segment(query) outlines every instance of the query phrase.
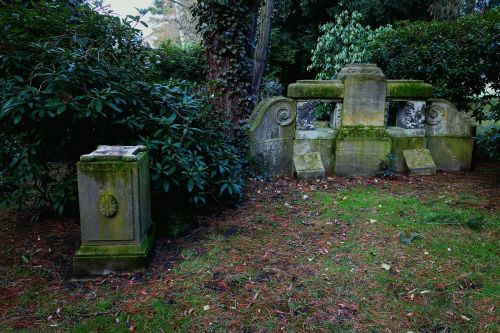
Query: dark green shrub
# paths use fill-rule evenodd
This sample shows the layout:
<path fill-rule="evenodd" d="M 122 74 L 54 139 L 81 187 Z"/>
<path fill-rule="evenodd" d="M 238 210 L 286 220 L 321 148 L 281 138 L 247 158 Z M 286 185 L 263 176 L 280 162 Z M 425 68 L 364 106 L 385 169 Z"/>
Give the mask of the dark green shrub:
<path fill-rule="evenodd" d="M 496 8 L 485 13 L 465 16 L 453 21 L 413 22 L 406 22 L 378 36 L 371 52 L 371 60 L 379 65 L 383 70 L 387 78 L 394 79 L 421 79 L 433 85 L 435 89 L 434 96 L 449 99 L 460 108 L 465 109 L 469 103 L 475 100 L 477 96 L 487 91 L 487 87 L 494 91 L 500 89 L 499 61 L 500 47 L 500 9 Z"/>
<path fill-rule="evenodd" d="M 207 64 L 203 54 L 203 49 L 201 44 L 197 43 L 190 44 L 184 47 L 174 43 L 170 40 L 164 41 L 166 42 L 161 43 L 157 50 L 157 67 L 162 78 L 173 78 L 197 82 L 206 80 Z"/>
<path fill-rule="evenodd" d="M 238 194 L 241 190 L 240 165 L 238 155 L 229 138 L 222 133 L 227 124 L 213 115 L 203 88 L 181 81 L 158 82 L 157 56 L 143 45 L 140 32 L 130 26 L 130 21 L 139 21 L 140 17 L 132 17 L 122 20 L 105 12 L 98 13 L 83 1 L 47 1 L 30 1 L 0 2 L 0 145 L 0 184 L 1 202 L 22 206 L 28 204 L 36 208 L 47 207 L 62 213 L 67 205 L 76 200 L 76 187 L 74 165 L 80 155 L 93 150 L 98 144 L 145 144 L 151 149 L 152 161 L 151 175 L 154 187 L 166 191 L 174 191 L 194 203 L 202 203 L 210 196 Z"/>

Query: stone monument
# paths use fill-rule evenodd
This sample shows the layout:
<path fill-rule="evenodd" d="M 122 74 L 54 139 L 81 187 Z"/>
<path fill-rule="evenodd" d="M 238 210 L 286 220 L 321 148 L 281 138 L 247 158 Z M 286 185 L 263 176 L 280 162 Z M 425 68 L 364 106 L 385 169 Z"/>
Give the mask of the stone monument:
<path fill-rule="evenodd" d="M 253 169 L 257 174 L 290 176 L 293 171 L 298 178 L 309 178 L 322 177 L 323 172 L 349 176 L 372 176 L 379 171 L 381 161 L 394 156 L 393 167 L 398 171 L 408 171 L 413 174 L 433 174 L 435 169 L 448 170 L 469 169 L 471 164 L 473 141 L 474 119 L 459 111 L 449 101 L 433 99 L 433 86 L 420 80 L 386 80 L 384 73 L 374 64 L 349 64 L 340 71 L 337 80 L 300 80 L 288 86 L 288 98 L 280 97 L 262 101 L 251 116 L 250 141 L 250 160 L 254 162 Z M 316 116 L 325 117 L 325 111 L 330 113 L 328 121 L 323 121 Z M 326 103 L 333 107 L 325 108 Z"/>
<path fill-rule="evenodd" d="M 147 149 L 143 146 L 99 146 L 95 151 L 87 155 L 82 155 L 77 165 L 82 245 L 74 256 L 73 267 L 75 276 L 99 275 L 114 272 L 122 272 L 136 269 L 145 265 L 153 242 L 153 227 L 151 223 L 149 181 L 149 161 Z"/>

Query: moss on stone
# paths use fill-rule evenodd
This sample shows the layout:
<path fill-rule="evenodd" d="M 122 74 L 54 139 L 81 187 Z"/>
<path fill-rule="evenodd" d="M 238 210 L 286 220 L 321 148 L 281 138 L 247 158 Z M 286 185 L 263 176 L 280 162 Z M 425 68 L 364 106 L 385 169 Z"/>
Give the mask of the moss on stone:
<path fill-rule="evenodd" d="M 408 98 L 423 99 L 432 97 L 433 93 L 433 86 L 429 84 L 419 80 L 387 80 L 387 98 Z"/>
<path fill-rule="evenodd" d="M 344 140 L 348 138 L 351 140 L 355 140 L 356 138 L 363 139 L 369 138 L 378 139 L 385 139 L 390 140 L 390 135 L 386 132 L 384 127 L 370 126 L 344 126 L 339 130 L 336 141 L 340 141 Z"/>
<path fill-rule="evenodd" d="M 300 82 L 294 83 L 289 85 L 287 95 L 292 98 L 309 99 L 336 99 L 343 98 L 344 92 L 344 87 L 342 83 L 329 81 L 324 83 L 320 81 L 317 83 L 308 83 Z"/>

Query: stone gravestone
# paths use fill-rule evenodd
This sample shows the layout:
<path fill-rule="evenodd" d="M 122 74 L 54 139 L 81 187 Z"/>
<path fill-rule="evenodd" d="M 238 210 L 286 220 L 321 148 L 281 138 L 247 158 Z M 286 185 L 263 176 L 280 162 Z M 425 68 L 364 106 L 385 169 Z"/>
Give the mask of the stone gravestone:
<path fill-rule="evenodd" d="M 322 162 L 320 152 L 313 152 L 300 155 L 294 155 L 293 159 L 294 161 L 294 172 L 297 178 L 303 180 L 319 178 L 325 178 L 325 169 Z"/>
<path fill-rule="evenodd" d="M 408 171 L 409 175 L 432 175 L 436 174 L 436 166 L 432 157 L 428 149 L 413 149 L 409 150 L 404 150 L 403 153 Z"/>
<path fill-rule="evenodd" d="M 149 176 L 149 163 L 148 152 L 144 146 L 99 146 L 97 150 L 87 155 L 83 155 L 77 165 L 82 245 L 74 256 L 73 268 L 75 276 L 99 275 L 114 272 L 120 272 L 133 270 L 145 265 L 153 241 L 150 207 Z"/>
<path fill-rule="evenodd" d="M 249 135 L 250 147 L 249 152 L 250 168 L 258 174 L 269 176 L 275 175 L 292 176 L 293 141 L 295 133 L 295 126 L 297 110 L 297 104 L 294 100 L 282 97 L 268 99 L 262 102 L 256 107 L 249 120 L 250 124 Z"/>

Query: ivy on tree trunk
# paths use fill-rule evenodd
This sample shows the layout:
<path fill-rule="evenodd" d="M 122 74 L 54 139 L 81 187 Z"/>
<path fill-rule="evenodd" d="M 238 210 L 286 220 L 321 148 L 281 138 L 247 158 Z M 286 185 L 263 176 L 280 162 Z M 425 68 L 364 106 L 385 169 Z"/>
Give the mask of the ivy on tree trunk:
<path fill-rule="evenodd" d="M 224 113 L 231 126 L 229 130 L 230 134 L 235 135 L 244 124 L 257 101 L 265 65 L 267 61 L 267 51 L 274 0 L 198 0 L 193 9 L 193 14 L 198 20 L 197 28 L 203 39 L 208 66 L 208 79 L 212 82 L 211 90 L 216 96 L 216 108 Z"/>

